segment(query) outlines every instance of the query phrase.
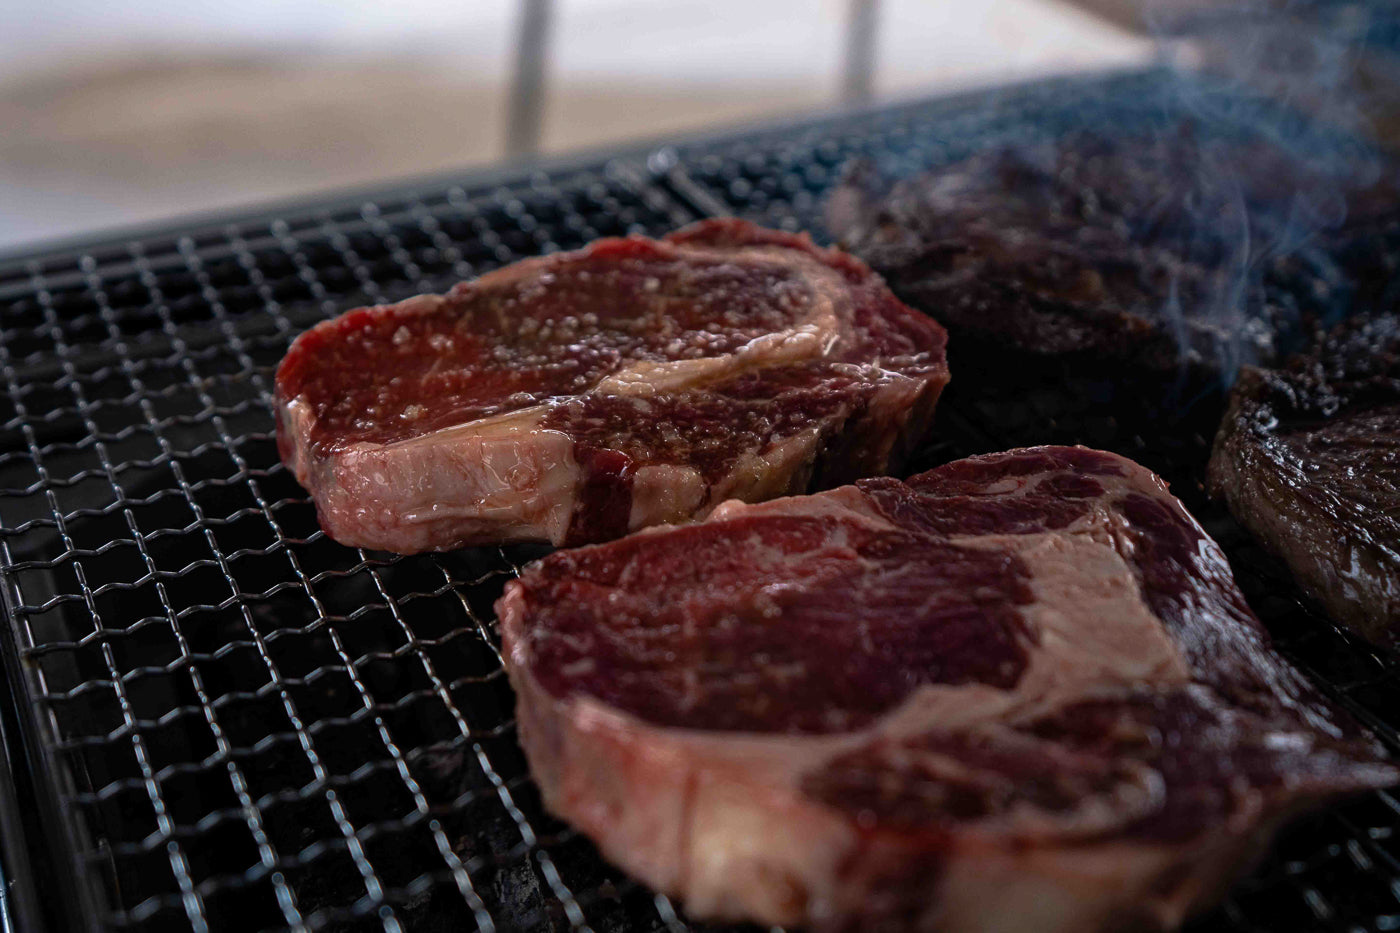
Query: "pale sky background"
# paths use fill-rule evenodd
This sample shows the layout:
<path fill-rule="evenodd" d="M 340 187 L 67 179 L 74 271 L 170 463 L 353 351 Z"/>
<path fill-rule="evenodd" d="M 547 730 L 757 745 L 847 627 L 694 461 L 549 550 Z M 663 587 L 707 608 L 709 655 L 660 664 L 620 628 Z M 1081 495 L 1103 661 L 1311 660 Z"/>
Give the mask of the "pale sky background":
<path fill-rule="evenodd" d="M 89 0 L 0 1 L 0 247 L 182 214 L 499 161 L 503 156 L 504 105 L 517 12 L 514 0 L 380 0 L 241 0 L 236 4 L 166 0 L 126 4 Z M 848 4 L 840 0 L 556 0 L 542 144 L 552 153 L 835 106 Z M 1053 74 L 1141 64 L 1153 54 L 1146 42 L 1058 0 L 884 0 L 880 5 L 876 89 L 882 97 L 909 97 Z"/>

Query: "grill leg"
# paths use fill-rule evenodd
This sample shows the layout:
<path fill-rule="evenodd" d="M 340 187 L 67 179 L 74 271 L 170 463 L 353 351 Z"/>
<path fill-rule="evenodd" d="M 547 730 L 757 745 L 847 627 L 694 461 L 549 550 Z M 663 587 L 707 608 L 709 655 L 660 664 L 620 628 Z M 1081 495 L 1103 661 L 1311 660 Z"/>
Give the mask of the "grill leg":
<path fill-rule="evenodd" d="M 872 96 L 876 49 L 878 10 L 878 0 L 850 0 L 842 81 L 842 99 L 849 102 L 860 102 L 869 100 Z"/>
<path fill-rule="evenodd" d="M 522 0 L 517 38 L 515 68 L 509 103 L 506 148 L 508 156 L 535 153 L 539 147 L 547 53 L 546 49 L 552 0 Z"/>

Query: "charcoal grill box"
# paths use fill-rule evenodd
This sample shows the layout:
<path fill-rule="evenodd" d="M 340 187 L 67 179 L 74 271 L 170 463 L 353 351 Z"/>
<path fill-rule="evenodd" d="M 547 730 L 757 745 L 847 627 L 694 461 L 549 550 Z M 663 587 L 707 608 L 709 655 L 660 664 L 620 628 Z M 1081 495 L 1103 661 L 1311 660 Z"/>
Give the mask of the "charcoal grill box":
<path fill-rule="evenodd" d="M 630 232 L 658 234 L 702 216 L 731 213 L 824 238 L 820 201 L 848 159 L 861 155 L 902 174 L 1005 140 L 1052 136 L 1076 127 L 1151 119 L 1161 75 L 1150 71 L 1077 79 L 855 112 L 715 137 L 157 227 L 0 259 L 0 653 L 6 697 L 0 707 L 0 836 L 11 914 L 19 930 L 688 930 L 677 907 L 606 865 L 587 840 L 544 813 L 517 744 L 491 607 L 505 583 L 542 548 L 482 548 L 407 558 L 338 546 L 319 531 L 311 502 L 277 458 L 271 407 L 273 371 L 293 336 L 313 323 L 356 306 L 434 290 L 519 258 Z M 1120 451 L 1159 471 L 1226 548 L 1248 598 L 1295 662 L 1396 748 L 1397 690 L 1393 663 L 1324 622 L 1199 486 L 1219 398 L 1181 409 L 1162 429 L 1144 433 L 1118 399 L 1049 369 L 1029 391 L 968 394 L 952 386 L 915 468 L 1017 444 L 1075 440 Z M 1400 927 L 1397 800 L 1381 792 L 1302 821 L 1196 930 L 1386 930 Z"/>

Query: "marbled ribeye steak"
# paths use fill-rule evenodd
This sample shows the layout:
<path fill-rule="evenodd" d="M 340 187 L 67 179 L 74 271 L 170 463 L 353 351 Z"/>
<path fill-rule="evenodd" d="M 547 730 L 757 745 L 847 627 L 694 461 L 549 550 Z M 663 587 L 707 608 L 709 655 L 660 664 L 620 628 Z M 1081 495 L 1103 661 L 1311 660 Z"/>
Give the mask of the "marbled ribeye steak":
<path fill-rule="evenodd" d="M 1042 933 L 1166 929 L 1217 895 L 1287 816 L 1333 795 L 1394 783 L 1399 774 L 1367 736 L 1278 657 L 1236 586 L 1223 554 L 1155 475 L 1125 458 L 1086 449 L 1045 447 L 960 460 L 903 482 L 886 478 L 756 505 L 726 504 L 698 525 L 645 531 L 612 543 L 552 554 L 527 568 L 497 604 L 523 745 L 547 806 L 594 838 L 606 856 L 660 890 L 681 897 L 692 915 L 848 930 L 1024 930 Z"/>
<path fill-rule="evenodd" d="M 1227 501 L 1232 512 L 1265 546 L 1284 559 L 1302 586 L 1323 604 L 1333 617 L 1375 642 L 1400 647 L 1400 313 L 1353 316 L 1277 369 L 1247 369 L 1235 386 L 1213 450 L 1209 472 L 1212 491 Z"/>
<path fill-rule="evenodd" d="M 1233 373 L 1235 363 L 1267 360 L 1275 353 L 1274 333 L 1304 311 L 1331 311 L 1349 288 L 1372 292 L 1371 280 L 1386 280 L 1368 267 L 1371 251 L 1354 245 L 1385 242 L 1367 221 L 1395 215 L 1396 198 L 1386 185 L 1358 191 L 1281 146 L 1264 141 L 1204 140 L 1185 124 L 1144 134 L 1109 129 L 1068 133 L 1051 141 L 983 148 L 964 159 L 891 183 L 866 169 L 852 169 L 827 203 L 827 223 L 840 242 L 884 276 L 898 296 L 946 325 L 960 339 L 1040 356 L 1064 356 L 1094 368 L 1115 363 L 1175 374 L 1182 363 Z M 1347 225 L 1312 242 L 1297 236 L 1301 205 L 1334 202 L 1346 205 Z M 1329 283 L 1321 302 L 1311 295 Z"/>
<path fill-rule="evenodd" d="M 297 338 L 276 374 L 280 454 L 315 500 L 323 529 L 341 543 L 404 552 L 523 540 L 570 544 L 610 539 L 648 525 L 700 517 L 725 499 L 759 500 L 882 472 L 924 433 L 947 375 L 942 328 L 898 301 L 863 263 L 841 252 L 816 248 L 808 238 L 763 229 L 735 219 L 697 223 L 658 241 L 639 237 L 598 241 L 583 250 L 523 261 L 435 295 L 349 312 Z"/>

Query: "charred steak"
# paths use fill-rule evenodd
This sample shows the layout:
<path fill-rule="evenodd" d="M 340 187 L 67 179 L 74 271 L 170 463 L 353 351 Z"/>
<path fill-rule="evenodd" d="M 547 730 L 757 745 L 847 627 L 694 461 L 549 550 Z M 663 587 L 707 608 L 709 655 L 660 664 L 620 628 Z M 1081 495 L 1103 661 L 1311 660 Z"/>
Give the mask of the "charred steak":
<path fill-rule="evenodd" d="M 1233 389 L 1228 410 L 1217 435 L 1208 473 L 1212 491 L 1225 499 L 1233 513 L 1264 545 L 1285 561 L 1301 585 L 1335 618 L 1374 642 L 1396 645 L 1400 635 L 1400 313 L 1353 317 L 1317 341 L 1316 345 L 1275 370 L 1247 369 Z"/>
<path fill-rule="evenodd" d="M 958 338 L 987 340 L 1036 355 L 1078 354 L 1096 363 L 1107 360 L 1173 371 L 1182 360 L 1216 370 L 1271 357 L 1277 324 L 1295 319 L 1302 309 L 1285 305 L 1320 285 L 1316 270 L 1296 244 L 1299 219 L 1319 210 L 1311 201 L 1334 199 L 1339 183 L 1316 177 L 1281 150 L 1259 144 L 1206 144 L 1184 130 L 1145 137 L 1072 133 L 1051 143 L 993 149 L 891 186 L 867 167 L 850 172 L 828 202 L 828 226 L 838 239 L 885 277 L 898 296 L 947 325 Z"/>
<path fill-rule="evenodd" d="M 312 493 L 324 531 L 341 543 L 407 553 L 481 543 L 534 540 L 566 545 L 610 539 L 644 526 L 702 516 L 726 498 L 754 501 L 882 472 L 923 435 L 947 375 L 942 328 L 899 302 L 863 263 L 841 252 L 816 248 L 807 237 L 765 230 L 737 219 L 697 223 L 658 241 L 637 237 L 598 241 L 583 250 L 520 262 L 434 295 L 349 312 L 298 337 L 276 376 L 279 451 L 300 482 Z"/>
<path fill-rule="evenodd" d="M 1090 931 L 1169 928 L 1218 893 L 1287 815 L 1333 795 L 1391 784 L 1400 776 L 1368 737 L 1279 658 L 1237 589 L 1222 553 L 1153 473 L 1121 457 L 1087 449 L 1044 447 L 960 460 L 903 482 L 886 478 L 757 505 L 725 504 L 702 523 L 645 532 L 608 544 L 552 554 L 527 568 L 497 604 L 524 749 L 548 807 L 592 836 L 607 857 L 704 916 L 815 924 L 822 929 Z"/>

